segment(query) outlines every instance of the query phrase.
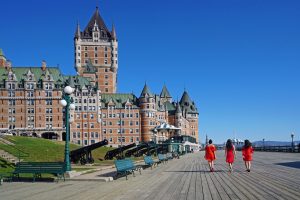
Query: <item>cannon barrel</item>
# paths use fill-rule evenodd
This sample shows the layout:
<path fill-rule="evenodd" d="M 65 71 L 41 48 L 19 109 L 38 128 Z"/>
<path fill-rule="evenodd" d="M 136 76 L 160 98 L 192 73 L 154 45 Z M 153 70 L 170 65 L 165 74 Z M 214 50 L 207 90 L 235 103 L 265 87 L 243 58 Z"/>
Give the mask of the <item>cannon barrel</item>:
<path fill-rule="evenodd" d="M 110 160 L 114 158 L 115 157 L 119 158 L 123 156 L 121 154 L 126 150 L 136 146 L 136 145 L 137 144 L 133 143 L 131 144 L 117 148 L 107 152 L 104 158 L 106 160 Z"/>
<path fill-rule="evenodd" d="M 108 144 L 108 141 L 106 139 L 97 143 L 92 144 L 88 146 L 85 146 L 74 150 L 70 152 L 70 156 L 71 162 L 77 163 L 79 161 L 82 163 L 80 164 L 93 163 L 94 159 L 92 157 L 91 151 L 97 148 L 104 146 Z"/>
<path fill-rule="evenodd" d="M 147 148 L 148 146 L 148 144 L 146 143 L 142 143 L 144 144 L 139 145 L 136 147 L 132 149 L 128 149 L 130 150 L 126 151 L 125 156 L 128 157 L 132 156 L 134 154 L 140 150 L 144 148 Z"/>

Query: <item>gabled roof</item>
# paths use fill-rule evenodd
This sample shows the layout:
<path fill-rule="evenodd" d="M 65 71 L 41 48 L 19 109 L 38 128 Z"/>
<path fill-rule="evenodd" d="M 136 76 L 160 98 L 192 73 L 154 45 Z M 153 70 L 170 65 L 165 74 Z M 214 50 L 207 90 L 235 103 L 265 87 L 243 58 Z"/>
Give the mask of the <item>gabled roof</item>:
<path fill-rule="evenodd" d="M 165 85 L 164 85 L 160 95 L 161 98 L 171 98 L 171 96 L 168 90 Z"/>
<path fill-rule="evenodd" d="M 133 94 L 125 94 L 119 93 L 117 94 L 101 94 L 101 99 L 102 107 L 105 108 L 106 108 L 109 102 L 114 102 L 117 109 L 118 108 L 124 108 L 125 104 L 127 104 L 129 103 L 133 105 L 133 108 L 138 108 L 138 101 L 137 97 Z"/>
<path fill-rule="evenodd" d="M 147 94 L 149 97 L 153 97 L 153 95 L 146 83 L 145 83 L 144 87 L 141 93 L 140 97 L 145 97 Z"/>
<path fill-rule="evenodd" d="M 96 10 L 90 20 L 88 24 L 82 33 L 81 37 L 84 38 L 91 38 L 92 36 L 92 31 L 94 27 L 95 24 L 95 22 L 98 27 L 100 31 L 100 38 L 112 39 L 111 38 L 111 34 L 107 28 L 104 22 L 104 21 L 100 15 L 98 7 L 96 7 Z M 101 31 L 102 29 L 103 33 L 102 35 Z"/>

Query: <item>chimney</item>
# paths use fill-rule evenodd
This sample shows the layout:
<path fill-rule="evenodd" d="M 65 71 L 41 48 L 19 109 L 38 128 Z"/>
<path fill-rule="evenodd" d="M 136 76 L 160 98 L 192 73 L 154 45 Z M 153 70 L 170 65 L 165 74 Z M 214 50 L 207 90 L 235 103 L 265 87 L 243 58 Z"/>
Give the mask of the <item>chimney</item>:
<path fill-rule="evenodd" d="M 42 63 L 42 67 L 41 67 L 44 72 L 46 69 L 46 65 L 47 65 L 45 60 L 43 60 Z"/>

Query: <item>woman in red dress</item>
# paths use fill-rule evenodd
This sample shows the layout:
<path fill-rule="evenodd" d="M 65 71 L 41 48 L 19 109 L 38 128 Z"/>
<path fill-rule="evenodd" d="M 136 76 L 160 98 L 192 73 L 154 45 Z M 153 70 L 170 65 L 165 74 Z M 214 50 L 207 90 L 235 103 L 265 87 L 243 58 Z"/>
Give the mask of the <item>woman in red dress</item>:
<path fill-rule="evenodd" d="M 250 172 L 251 164 L 252 159 L 253 151 L 252 145 L 249 140 L 245 140 L 244 145 L 242 149 L 243 160 L 244 160 L 246 168 L 246 171 Z"/>
<path fill-rule="evenodd" d="M 205 150 L 205 158 L 208 162 L 210 169 L 211 172 L 215 171 L 214 170 L 214 165 L 213 161 L 216 159 L 215 153 L 216 149 L 214 145 L 213 146 L 212 141 L 210 138 L 209 143 L 210 144 L 206 145 Z"/>
<path fill-rule="evenodd" d="M 232 167 L 234 160 L 236 154 L 235 147 L 232 143 L 232 140 L 230 139 L 228 139 L 226 143 L 225 152 L 226 162 L 228 163 L 229 167 L 229 171 L 232 172 Z"/>

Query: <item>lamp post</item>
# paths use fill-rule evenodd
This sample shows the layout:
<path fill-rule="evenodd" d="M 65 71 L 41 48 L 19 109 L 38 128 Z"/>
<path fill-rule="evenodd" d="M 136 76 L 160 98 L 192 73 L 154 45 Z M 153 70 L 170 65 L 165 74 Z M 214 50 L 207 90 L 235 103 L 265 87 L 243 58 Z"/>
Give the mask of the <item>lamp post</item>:
<path fill-rule="evenodd" d="M 65 107 L 65 122 L 66 132 L 65 151 L 65 156 L 64 160 L 65 164 L 65 170 L 67 171 L 71 171 L 70 156 L 69 142 L 70 138 L 70 123 L 72 123 L 74 118 L 70 119 L 69 109 L 74 110 L 75 108 L 75 104 L 74 104 L 72 99 L 70 96 L 73 92 L 73 88 L 69 86 L 66 86 L 64 89 L 64 93 L 62 97 L 62 100 L 60 100 L 60 104 L 64 107 Z"/>
<path fill-rule="evenodd" d="M 263 139 L 263 152 L 265 149 L 265 139 Z"/>
<path fill-rule="evenodd" d="M 294 135 L 295 135 L 292 131 L 291 135 L 292 143 L 291 142 L 292 150 L 293 152 L 294 149 L 294 141 L 293 143 Z"/>

